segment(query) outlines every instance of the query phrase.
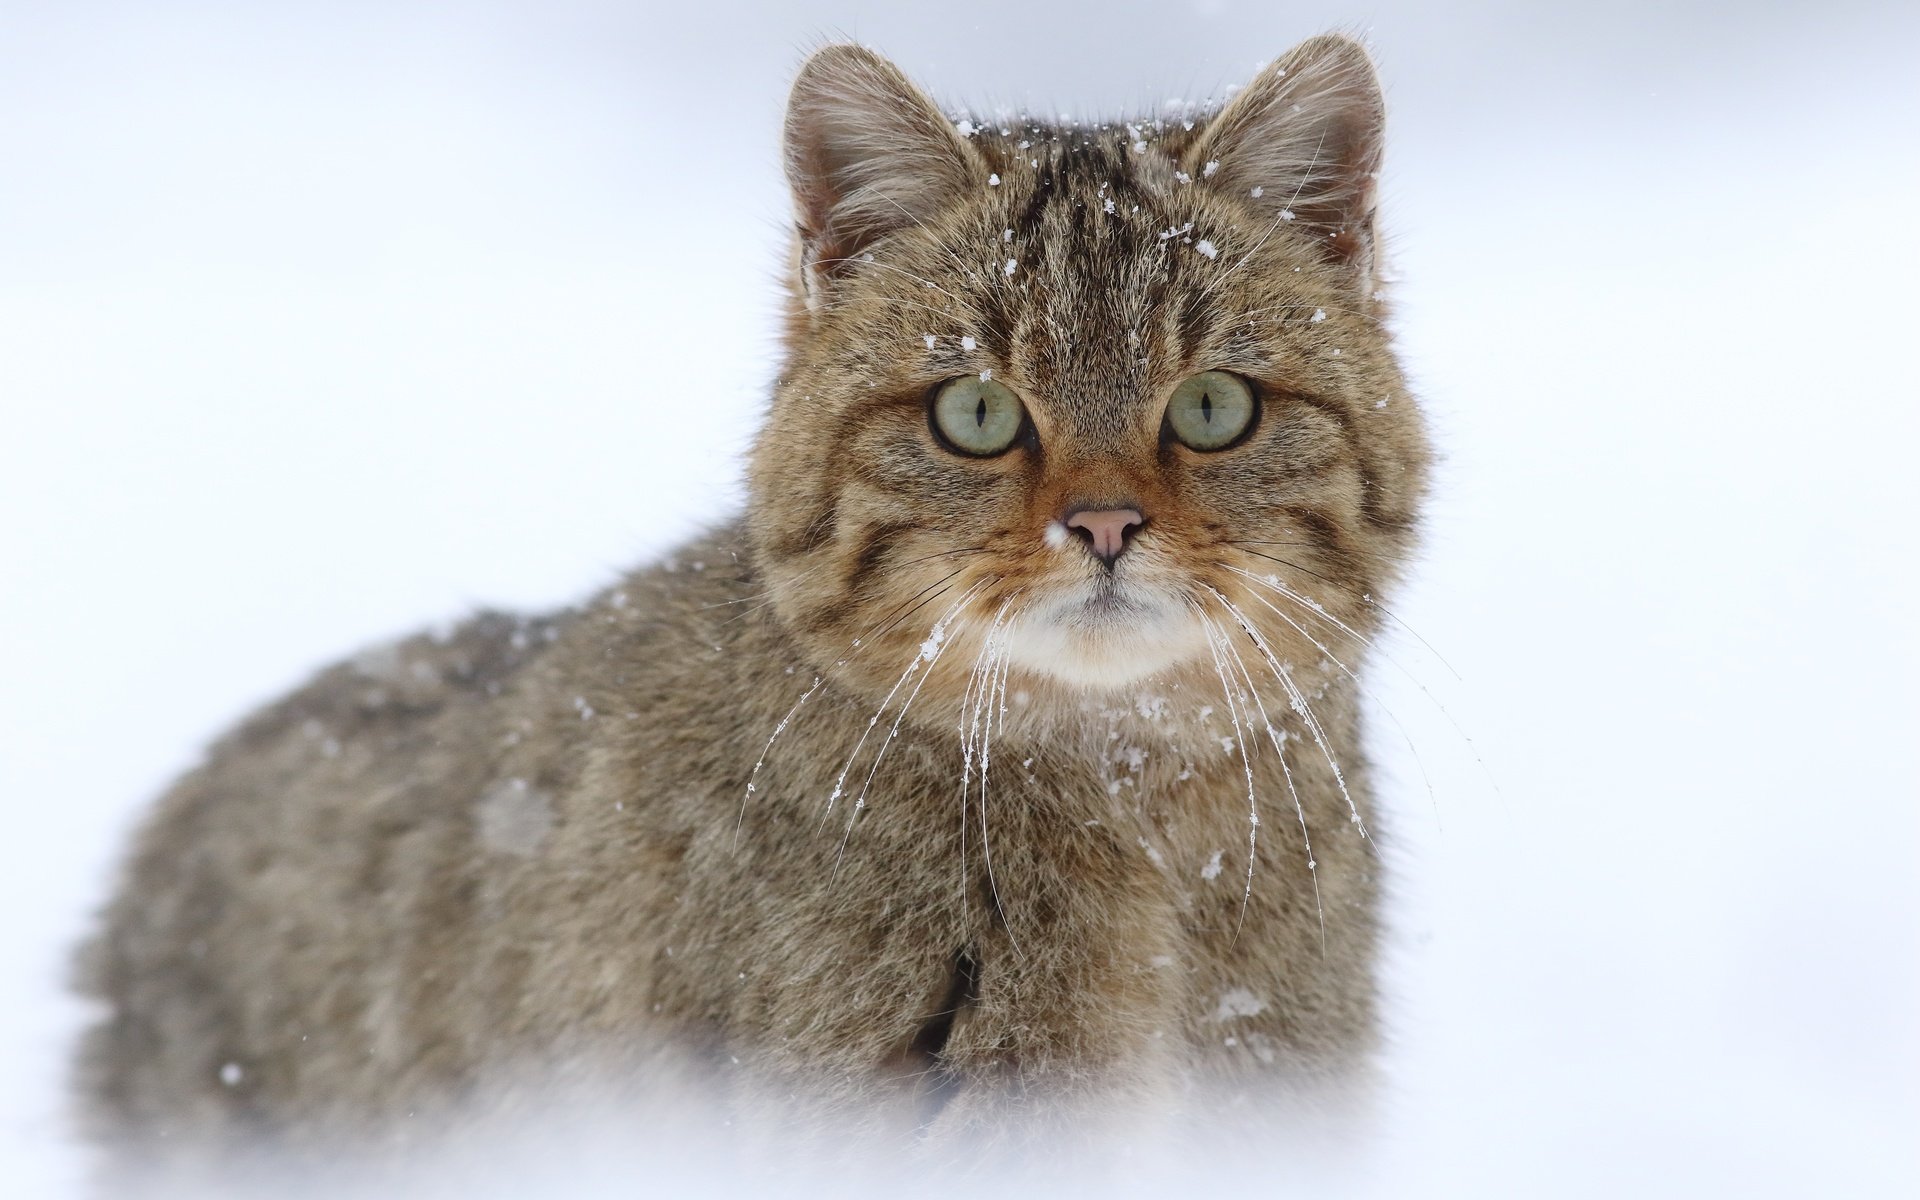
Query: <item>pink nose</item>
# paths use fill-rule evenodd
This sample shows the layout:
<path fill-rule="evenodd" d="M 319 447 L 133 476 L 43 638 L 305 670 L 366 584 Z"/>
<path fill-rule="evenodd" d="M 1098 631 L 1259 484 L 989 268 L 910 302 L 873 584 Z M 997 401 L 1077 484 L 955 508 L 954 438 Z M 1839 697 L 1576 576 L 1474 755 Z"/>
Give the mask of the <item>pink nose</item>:
<path fill-rule="evenodd" d="M 1064 522 L 1067 528 L 1077 531 L 1087 542 L 1095 555 L 1110 566 L 1125 549 L 1132 531 L 1144 523 L 1143 515 L 1133 508 L 1111 510 L 1084 510 L 1071 513 Z"/>

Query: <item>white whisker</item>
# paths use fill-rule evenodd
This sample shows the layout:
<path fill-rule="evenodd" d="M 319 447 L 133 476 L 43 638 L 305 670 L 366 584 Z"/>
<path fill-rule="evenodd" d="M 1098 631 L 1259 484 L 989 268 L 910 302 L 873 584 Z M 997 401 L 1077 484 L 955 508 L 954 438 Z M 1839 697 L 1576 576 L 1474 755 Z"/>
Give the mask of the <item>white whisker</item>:
<path fill-rule="evenodd" d="M 1012 601 L 1010 596 L 999 608 L 983 637 L 970 671 L 968 683 L 960 701 L 960 718 L 958 727 L 963 754 L 963 771 L 960 786 L 960 893 L 963 913 L 968 910 L 965 901 L 968 884 L 965 849 L 968 827 L 968 806 L 974 750 L 982 708 L 980 689 L 984 666 L 988 661 L 994 638 Z M 973 708 L 969 717 L 969 702 Z"/>
<path fill-rule="evenodd" d="M 1247 742 L 1220 648 L 1221 632 L 1198 605 L 1194 604 L 1194 612 L 1202 623 L 1216 671 L 1223 688 L 1223 695 L 1235 732 L 1235 741 L 1245 776 L 1249 809 L 1249 833 L 1247 871 L 1241 909 L 1232 940 L 1236 943 L 1250 904 L 1257 849 L 1258 812 L 1255 788 Z"/>
<path fill-rule="evenodd" d="M 1362 816 L 1344 778 L 1344 774 L 1332 752 L 1330 741 L 1312 711 L 1303 692 L 1245 614 L 1215 589 L 1209 588 L 1210 592 L 1224 605 L 1250 637 L 1287 693 L 1292 706 L 1302 719 L 1332 771 L 1341 794 L 1347 801 L 1352 821 L 1363 838 L 1368 837 Z"/>
<path fill-rule="evenodd" d="M 1436 822 L 1440 821 L 1437 795 L 1424 762 L 1409 732 L 1391 708 L 1368 688 L 1358 675 L 1302 625 L 1285 612 L 1254 591 L 1248 593 L 1257 602 L 1267 608 L 1312 644 L 1330 662 L 1351 680 L 1363 694 L 1384 712 L 1400 733 L 1420 772 L 1434 810 Z"/>
<path fill-rule="evenodd" d="M 811 686 L 799 698 L 774 728 L 752 770 L 744 792 L 734 833 L 732 849 L 737 850 L 738 841 L 749 801 L 756 789 L 757 777 L 774 743 L 785 730 L 805 703 L 819 690 L 825 679 L 825 675 L 815 676 Z"/>
<path fill-rule="evenodd" d="M 1303 806 L 1287 762 L 1284 745 L 1289 735 L 1284 731 L 1276 729 L 1264 707 L 1264 701 L 1243 659 L 1223 631 L 1217 631 L 1223 645 L 1231 656 L 1259 711 L 1264 730 L 1275 750 L 1302 835 L 1304 851 L 1314 897 L 1323 954 L 1325 950 L 1325 917 L 1317 877 L 1317 861 L 1311 845 L 1309 829 Z"/>
<path fill-rule="evenodd" d="M 1331 614 L 1319 603 L 1279 582 L 1276 578 L 1264 577 L 1227 564 L 1228 570 L 1243 577 L 1259 587 L 1264 587 L 1303 606 L 1307 611 L 1347 633 L 1365 646 L 1372 646 L 1372 641 L 1344 624 Z M 1404 665 L 1392 656 L 1381 651 L 1382 655 L 1404 676 L 1420 690 L 1468 747 L 1496 795 L 1504 801 L 1504 796 L 1490 768 L 1481 755 L 1473 739 L 1452 715 L 1445 705 L 1427 688 L 1425 684 Z M 1322 647 L 1322 651 L 1339 666 L 1339 661 Z M 1425 774 L 1424 764 L 1421 764 L 1422 773 Z M 1429 792 L 1433 791 L 1429 782 Z M 1295 629 L 1301 628 L 1295 623 Z M 1400 724 L 1395 717 L 1395 724 Z M 1372 607 L 1380 608 L 1377 604 Z M 1381 707 L 1385 710 L 1384 703 Z M 1417 762 L 1419 757 L 1416 752 Z"/>
<path fill-rule="evenodd" d="M 909 665 L 886 695 L 856 742 L 837 778 L 822 815 L 822 823 L 831 812 L 838 798 L 844 794 L 845 781 L 860 750 L 898 691 L 927 661 L 922 653 L 917 651 Z M 967 602 L 968 596 L 964 596 L 951 606 L 935 624 L 938 629 Z"/>
<path fill-rule="evenodd" d="M 842 842 L 836 855 L 835 878 L 856 818 L 865 806 L 866 798 L 881 764 L 897 737 L 905 716 L 952 641 L 946 634 L 947 625 L 964 605 L 986 586 L 986 581 L 982 581 L 964 594 L 930 630 L 928 639 L 920 648 L 917 662 L 923 662 L 926 668 L 896 714 L 896 718 L 885 740 L 880 747 L 852 807 Z"/>
<path fill-rule="evenodd" d="M 1011 947 L 1018 956 L 1020 948 L 1004 905 L 1001 901 L 992 861 L 988 821 L 988 788 L 993 728 L 997 712 L 1004 735 L 1005 712 L 1004 701 L 1006 677 L 1011 655 L 1011 645 L 1003 639 L 997 650 L 989 655 L 985 693 L 987 709 L 981 744 L 980 796 L 979 804 L 983 861 L 995 907 L 999 913 Z M 1005 602 L 1009 606 L 1017 596 L 1017 592 Z"/>

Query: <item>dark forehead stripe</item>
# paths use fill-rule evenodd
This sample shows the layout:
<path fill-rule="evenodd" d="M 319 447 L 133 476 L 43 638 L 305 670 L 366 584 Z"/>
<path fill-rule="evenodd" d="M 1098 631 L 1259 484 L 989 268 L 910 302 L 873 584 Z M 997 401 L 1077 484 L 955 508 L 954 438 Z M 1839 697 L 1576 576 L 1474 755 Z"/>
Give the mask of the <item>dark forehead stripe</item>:
<path fill-rule="evenodd" d="M 1021 134 L 995 138 L 990 149 L 1006 168 L 1006 185 L 1027 190 L 1014 207 L 1012 253 L 1021 265 L 1016 287 L 997 288 L 985 306 L 988 318 L 1023 368 L 1048 393 L 1042 400 L 1077 437 L 1096 443 L 1123 436 L 1137 426 L 1147 378 L 1145 363 L 1165 296 L 1167 248 L 1159 237 L 1162 206 L 1135 177 L 1132 154 L 1118 131 L 1050 127 L 1037 131 L 1024 122 Z"/>

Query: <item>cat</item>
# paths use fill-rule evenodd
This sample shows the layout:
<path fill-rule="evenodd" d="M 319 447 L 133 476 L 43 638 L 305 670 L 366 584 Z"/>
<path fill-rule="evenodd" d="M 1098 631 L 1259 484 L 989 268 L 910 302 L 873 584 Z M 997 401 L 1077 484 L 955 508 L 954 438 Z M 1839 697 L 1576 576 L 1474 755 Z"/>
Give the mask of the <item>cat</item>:
<path fill-rule="evenodd" d="M 1375 216 L 1385 108 L 1373 65 L 1359 44 L 1331 35 L 1300 44 L 1222 105 L 1115 124 L 949 118 L 884 57 L 848 44 L 818 50 L 796 78 L 785 123 L 785 166 L 796 210 L 783 360 L 749 464 L 746 511 L 558 616 L 491 615 L 357 655 L 244 721 L 167 793 L 141 832 L 81 969 L 85 988 L 108 1007 L 79 1056 L 88 1125 L 130 1163 L 152 1163 L 268 1145 L 316 1151 L 512 1090 L 518 1077 L 607 1066 L 641 1092 L 674 1060 L 693 1076 L 742 1081 L 807 1120 L 889 1122 L 921 1140 L 1063 1128 L 1217 1089 L 1364 1085 L 1376 1039 L 1380 868 L 1355 677 L 1415 540 L 1430 451 L 1385 330 Z"/>

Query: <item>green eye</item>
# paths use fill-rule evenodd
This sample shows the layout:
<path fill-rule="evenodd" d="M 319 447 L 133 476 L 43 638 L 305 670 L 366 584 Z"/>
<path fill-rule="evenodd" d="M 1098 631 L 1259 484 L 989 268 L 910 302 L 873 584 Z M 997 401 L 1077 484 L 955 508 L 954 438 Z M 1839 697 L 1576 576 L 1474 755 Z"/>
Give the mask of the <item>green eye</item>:
<path fill-rule="evenodd" d="M 931 419 L 937 433 L 949 447 L 961 453 L 974 456 L 993 456 L 1010 448 L 1018 437 L 1024 424 L 1024 410 L 1018 398 L 1001 383 L 966 375 L 941 385 L 932 402 Z"/>
<path fill-rule="evenodd" d="M 1173 435 L 1190 448 L 1201 451 L 1221 450 L 1234 443 L 1252 426 L 1258 411 L 1257 400 L 1250 386 L 1238 376 L 1222 371 L 1207 371 L 1190 377 L 1176 387 L 1166 410 L 1167 423 Z"/>

